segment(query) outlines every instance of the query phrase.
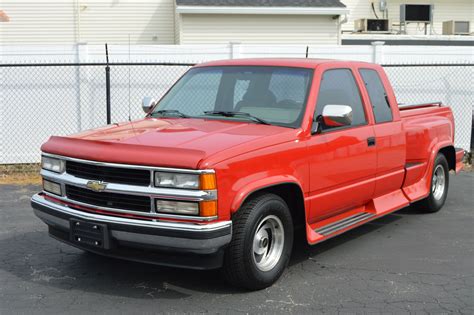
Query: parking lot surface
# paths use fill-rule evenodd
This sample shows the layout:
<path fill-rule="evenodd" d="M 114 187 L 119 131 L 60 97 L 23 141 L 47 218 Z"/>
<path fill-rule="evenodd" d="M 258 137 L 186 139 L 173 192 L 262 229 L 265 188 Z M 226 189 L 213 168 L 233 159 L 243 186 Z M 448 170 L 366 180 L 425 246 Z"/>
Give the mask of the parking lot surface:
<path fill-rule="evenodd" d="M 154 313 L 159 312 L 182 313 L 294 313 L 298 314 L 317 313 L 455 313 L 474 314 L 474 172 L 451 176 L 450 192 L 445 207 L 437 214 L 424 214 L 414 208 L 407 208 L 310 248 L 301 240 L 295 246 L 291 262 L 286 272 L 274 286 L 258 292 L 246 292 L 229 287 L 221 278 L 218 271 L 191 271 L 129 262 L 96 256 L 62 244 L 48 236 L 46 226 L 34 216 L 29 204 L 30 195 L 39 190 L 39 186 L 0 186 L 0 314 L 33 313 L 37 314 L 78 313 Z"/>

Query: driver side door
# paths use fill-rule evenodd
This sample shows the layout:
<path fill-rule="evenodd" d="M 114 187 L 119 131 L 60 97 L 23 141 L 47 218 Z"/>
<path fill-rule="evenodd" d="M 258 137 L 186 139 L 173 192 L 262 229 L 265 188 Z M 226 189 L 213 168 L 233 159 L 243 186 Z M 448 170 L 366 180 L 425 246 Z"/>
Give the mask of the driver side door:
<path fill-rule="evenodd" d="M 375 146 L 370 143 L 375 136 L 373 126 L 370 121 L 367 110 L 360 93 L 359 84 L 352 69 L 347 68 L 327 69 L 322 73 L 315 111 L 315 117 L 321 115 L 325 105 L 349 105 L 352 109 L 353 119 L 350 125 L 339 127 L 320 126 L 320 131 L 312 136 L 308 143 L 310 172 L 310 189 L 309 193 L 310 209 L 308 218 L 310 223 L 324 219 L 366 204 L 372 199 L 375 187 L 376 155 Z"/>

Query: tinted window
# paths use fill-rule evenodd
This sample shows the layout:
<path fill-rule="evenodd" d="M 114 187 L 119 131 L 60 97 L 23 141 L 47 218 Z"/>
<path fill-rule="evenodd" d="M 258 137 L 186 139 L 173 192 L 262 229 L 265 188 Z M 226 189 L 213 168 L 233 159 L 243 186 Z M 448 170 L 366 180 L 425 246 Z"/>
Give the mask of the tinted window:
<path fill-rule="evenodd" d="M 208 110 L 214 110 L 218 90 L 215 86 L 219 86 L 221 79 L 223 75 L 223 71 L 219 69 L 209 68 L 204 68 L 200 71 L 186 76 L 180 82 L 179 93 L 174 93 L 175 89 L 171 90 L 170 92 L 160 103 L 159 110 L 177 110 L 191 116 L 198 115 Z"/>
<path fill-rule="evenodd" d="M 272 91 L 276 98 L 277 103 L 281 103 L 287 101 L 297 103 L 301 108 L 305 100 L 306 90 L 305 90 L 308 83 L 308 76 L 304 75 L 307 70 L 303 69 L 299 71 L 295 69 L 288 70 L 284 69 L 278 72 L 274 72 L 271 78 L 269 86 L 269 90 Z"/>
<path fill-rule="evenodd" d="M 250 81 L 249 80 L 245 80 L 237 79 L 235 84 L 234 95 L 234 101 L 233 99 L 234 109 L 236 104 L 242 100 L 247 91 L 248 90 Z"/>
<path fill-rule="evenodd" d="M 376 123 L 392 121 L 392 113 L 390 105 L 388 101 L 387 95 L 382 82 L 378 74 L 375 70 L 363 69 L 360 72 L 369 95 L 370 100 L 373 110 Z"/>
<path fill-rule="evenodd" d="M 365 124 L 366 122 L 365 112 L 362 103 L 361 97 L 354 77 L 351 71 L 347 69 L 338 69 L 334 70 L 329 70 L 324 72 L 321 83 L 316 108 L 316 117 L 322 114 L 324 106 L 329 104 L 334 105 L 347 105 L 352 107 L 353 117 L 352 126 Z M 322 126 L 322 129 L 329 129 L 333 127 Z"/>
<path fill-rule="evenodd" d="M 244 115 L 233 115 L 218 113 L 206 115 L 205 111 L 219 111 L 247 113 L 275 125 L 296 128 L 300 126 L 304 113 L 307 96 L 313 73 L 312 69 L 277 67 L 239 66 L 227 66 L 219 67 L 199 67 L 189 70 L 171 89 L 160 101 L 153 114 L 160 116 L 159 110 L 176 110 L 188 116 L 210 119 L 235 120 L 244 120 L 254 122 L 255 120 Z"/>
<path fill-rule="evenodd" d="M 311 76 L 311 70 L 307 69 L 287 68 L 274 68 L 267 67 L 263 68 L 256 68 L 257 71 L 249 68 L 247 71 L 237 75 L 237 79 L 234 90 L 234 111 L 247 112 L 272 122 L 289 124 L 288 123 L 298 122 L 302 115 L 309 83 Z"/>

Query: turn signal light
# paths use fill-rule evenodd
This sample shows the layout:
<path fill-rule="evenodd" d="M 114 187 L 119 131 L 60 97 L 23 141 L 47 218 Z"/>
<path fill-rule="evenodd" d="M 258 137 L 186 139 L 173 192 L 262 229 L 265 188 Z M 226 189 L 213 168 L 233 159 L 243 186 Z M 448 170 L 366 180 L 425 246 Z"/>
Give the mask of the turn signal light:
<path fill-rule="evenodd" d="M 214 173 L 205 173 L 200 175 L 200 189 L 205 190 L 212 190 L 216 189 L 217 184 L 216 183 L 216 177 Z"/>
<path fill-rule="evenodd" d="M 200 204 L 200 216 L 204 217 L 208 217 L 217 216 L 217 202 L 216 200 L 212 200 L 210 201 L 201 201 Z"/>

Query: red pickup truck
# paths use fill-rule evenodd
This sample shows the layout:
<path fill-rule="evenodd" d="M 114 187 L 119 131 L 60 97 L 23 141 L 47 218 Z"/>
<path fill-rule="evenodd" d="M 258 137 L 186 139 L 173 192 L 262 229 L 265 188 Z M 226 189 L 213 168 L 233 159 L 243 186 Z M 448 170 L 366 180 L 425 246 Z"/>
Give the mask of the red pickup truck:
<path fill-rule="evenodd" d="M 302 59 L 251 59 L 210 62 L 193 67 L 157 102 L 149 98 L 144 99 L 145 118 L 137 121 L 120 123 L 66 137 L 52 137 L 42 147 L 42 163 L 43 191 L 33 196 L 31 201 L 36 215 L 47 224 L 52 237 L 83 250 L 114 257 L 165 265 L 201 269 L 222 268 L 224 275 L 232 284 L 250 289 L 259 289 L 269 286 L 279 278 L 289 261 L 296 227 L 304 228 L 308 244 L 315 244 L 419 201 L 426 212 L 437 212 L 443 205 L 447 196 L 450 170 L 460 171 L 463 151 L 454 148 L 454 122 L 450 108 L 437 103 L 405 106 L 399 106 L 386 75 L 381 67 L 371 63 Z"/>

